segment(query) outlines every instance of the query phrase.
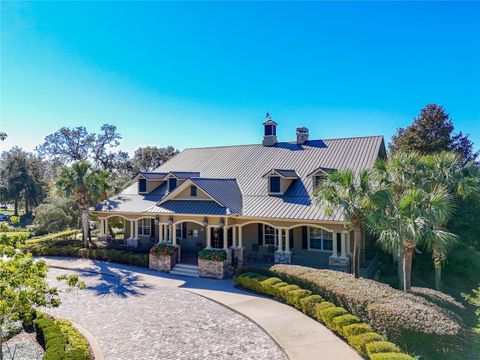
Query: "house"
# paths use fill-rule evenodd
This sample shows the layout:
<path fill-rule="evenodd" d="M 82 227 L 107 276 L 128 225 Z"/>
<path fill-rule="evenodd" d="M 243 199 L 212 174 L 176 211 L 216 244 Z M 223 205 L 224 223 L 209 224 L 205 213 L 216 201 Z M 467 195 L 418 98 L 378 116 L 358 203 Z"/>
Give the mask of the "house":
<path fill-rule="evenodd" d="M 167 241 L 180 247 L 182 259 L 195 259 L 197 251 L 202 248 L 220 248 L 228 251 L 230 261 L 236 264 L 291 263 L 325 268 L 330 267 L 348 269 L 353 248 L 353 231 L 339 210 L 328 217 L 312 196 L 314 189 L 331 170 L 349 168 L 356 172 L 372 166 L 378 157 L 384 157 L 386 153 L 382 136 L 315 140 L 310 140 L 308 129 L 302 127 L 296 128 L 296 142 L 279 142 L 276 135 L 277 124 L 269 118 L 263 123 L 264 136 L 261 144 L 196 148 L 185 149 L 152 172 L 141 173 L 134 179 L 133 183 L 119 194 L 98 205 L 94 209 L 100 222 L 100 236 L 107 237 L 109 220 L 114 217 L 121 218 L 124 225 L 126 246 L 151 246 L 157 242 Z M 365 233 L 361 241 L 364 260 L 368 258 L 368 250 L 372 241 Z"/>

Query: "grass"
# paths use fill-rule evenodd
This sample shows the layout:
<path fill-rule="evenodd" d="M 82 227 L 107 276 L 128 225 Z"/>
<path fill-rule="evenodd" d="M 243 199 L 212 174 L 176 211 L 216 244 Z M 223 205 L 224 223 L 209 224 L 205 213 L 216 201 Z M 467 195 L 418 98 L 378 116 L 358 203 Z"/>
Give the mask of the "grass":
<path fill-rule="evenodd" d="M 14 214 L 14 210 L 12 209 L 9 209 L 5 210 L 0 210 L 0 214 L 8 215 L 13 216 Z M 18 212 L 18 216 L 20 216 L 24 214 L 25 212 L 24 210 L 20 210 L 19 208 Z"/>

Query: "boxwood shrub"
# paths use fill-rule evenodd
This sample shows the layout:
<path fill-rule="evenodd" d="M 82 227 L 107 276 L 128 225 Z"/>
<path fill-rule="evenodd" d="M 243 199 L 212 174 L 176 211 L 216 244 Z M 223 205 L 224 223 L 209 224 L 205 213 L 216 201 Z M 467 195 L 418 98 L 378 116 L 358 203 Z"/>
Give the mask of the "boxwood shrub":
<path fill-rule="evenodd" d="M 199 250 L 198 257 L 200 259 L 210 261 L 223 261 L 227 260 L 227 254 L 225 250 L 221 249 L 204 249 L 200 251 Z"/>
<path fill-rule="evenodd" d="M 47 240 L 48 241 L 34 242 L 27 242 L 24 248 L 26 251 L 30 252 L 35 256 L 66 256 L 79 257 L 98 260 L 108 261 L 143 267 L 148 267 L 148 254 L 129 251 L 105 248 L 84 248 L 73 244 L 64 245 L 64 240 L 59 241 Z M 81 242 L 75 241 L 77 243 Z"/>
<path fill-rule="evenodd" d="M 277 296 L 284 301 L 316 319 L 325 323 L 328 327 L 342 336 L 363 356 L 372 355 L 376 355 L 383 351 L 386 354 L 395 354 L 399 349 L 395 344 L 385 341 L 382 335 L 375 333 L 369 325 L 360 322 L 359 318 L 351 314 L 349 314 L 347 310 L 332 303 L 323 301 L 321 296 L 316 294 L 312 295 L 310 290 L 300 289 L 298 285 L 291 285 L 282 281 L 278 278 L 261 275 L 251 272 L 247 272 L 234 277 L 235 283 L 239 286 L 262 293 Z M 409 356 L 405 355 L 404 359 L 411 359 Z"/>
<path fill-rule="evenodd" d="M 43 359 L 46 360 L 61 360 L 65 358 L 65 348 L 67 343 L 66 336 L 62 332 L 59 326 L 55 323 L 53 319 L 48 318 L 44 317 L 46 318 L 41 318 L 34 321 L 34 326 L 39 342 L 43 344 L 45 348 L 45 351 Z"/>
<path fill-rule="evenodd" d="M 377 353 L 379 354 L 374 354 L 369 358 L 372 360 L 413 360 L 415 359 L 406 354 L 402 353 Z"/>
<path fill-rule="evenodd" d="M 397 338 L 407 333 L 425 334 L 427 339 L 430 334 L 441 335 L 458 335 L 461 330 L 461 324 L 452 312 L 443 308 L 421 296 L 395 289 L 387 285 L 368 279 L 355 279 L 351 274 L 330 270 L 317 269 L 293 265 L 286 265 L 276 264 L 268 270 L 275 276 L 290 284 L 295 284 L 304 289 L 309 290 L 336 304 L 345 308 L 351 313 L 368 322 L 376 331 L 387 334 L 389 338 Z"/>
<path fill-rule="evenodd" d="M 372 342 L 366 345 L 366 348 L 368 356 L 370 357 L 374 354 L 381 353 L 399 353 L 401 352 L 400 348 L 396 345 L 390 342 L 386 341 L 375 341 L 377 342 Z"/>

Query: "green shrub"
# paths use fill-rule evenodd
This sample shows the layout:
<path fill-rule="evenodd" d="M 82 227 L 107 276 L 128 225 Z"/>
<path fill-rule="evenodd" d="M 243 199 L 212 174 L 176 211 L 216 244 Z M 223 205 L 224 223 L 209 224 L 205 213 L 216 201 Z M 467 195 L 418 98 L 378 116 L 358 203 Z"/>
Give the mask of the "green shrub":
<path fill-rule="evenodd" d="M 198 257 L 199 259 L 211 261 L 223 261 L 227 260 L 227 254 L 225 250 L 221 249 L 204 249 L 200 251 L 199 250 Z"/>
<path fill-rule="evenodd" d="M 414 360 L 414 358 L 406 354 L 400 353 L 390 352 L 392 353 L 382 353 L 374 354 L 369 358 L 372 360 Z"/>
<path fill-rule="evenodd" d="M 81 242 L 79 241 L 73 241 L 78 244 L 77 246 L 69 244 L 63 247 L 64 240 L 55 240 L 39 241 L 33 240 L 27 242 L 24 248 L 26 251 L 30 252 L 35 256 L 66 256 L 81 257 L 90 259 L 108 261 L 143 267 L 148 267 L 148 254 L 115 249 L 101 248 L 84 248 L 80 246 Z"/>
<path fill-rule="evenodd" d="M 178 252 L 178 247 L 171 245 L 167 243 L 160 243 L 155 245 L 150 248 L 150 254 L 157 256 L 162 255 L 174 255 Z"/>
<path fill-rule="evenodd" d="M 65 348 L 67 343 L 66 336 L 62 332 L 60 328 L 52 319 L 45 317 L 46 318 L 41 318 L 34 321 L 34 327 L 40 342 L 44 344 L 45 347 L 44 360 L 65 360 Z"/>
<path fill-rule="evenodd" d="M 373 332 L 367 332 L 362 334 L 353 336 L 347 338 L 347 340 L 351 346 L 355 348 L 361 355 L 366 356 L 367 356 L 367 354 L 366 345 L 373 342 L 382 341 L 384 340 L 382 336 L 380 334 Z"/>
<path fill-rule="evenodd" d="M 295 285 L 289 285 L 279 288 L 280 298 L 286 302 L 288 301 L 288 297 L 290 292 L 299 289 L 299 286 Z"/>
<path fill-rule="evenodd" d="M 347 338 L 365 333 L 371 332 L 373 331 L 371 327 L 367 324 L 363 323 L 357 323 L 355 324 L 347 325 L 343 327 L 342 332 L 344 337 Z"/>
<path fill-rule="evenodd" d="M 59 326 L 63 334 L 65 335 L 67 342 L 65 350 L 65 360 L 86 360 L 90 359 L 89 344 L 85 337 L 74 327 L 70 321 L 62 319 L 55 319 L 55 323 Z"/>
<path fill-rule="evenodd" d="M 318 304 L 315 305 L 315 313 L 314 317 L 319 321 L 323 321 L 322 320 L 320 312 L 325 309 L 332 307 L 336 307 L 334 306 L 336 305 L 330 302 L 323 301 Z"/>
<path fill-rule="evenodd" d="M 28 241 L 29 244 L 38 243 L 44 242 L 48 240 L 59 240 L 76 239 L 76 236 L 79 232 L 79 230 L 68 230 L 60 232 L 49 234 L 45 236 L 39 237 Z"/>
<path fill-rule="evenodd" d="M 287 295 L 287 303 L 291 305 L 300 310 L 301 310 L 300 298 L 301 299 L 311 295 L 311 291 L 302 289 L 298 289 L 296 290 L 290 291 Z"/>
<path fill-rule="evenodd" d="M 280 279 L 276 278 L 268 278 L 263 281 L 262 282 L 262 292 L 271 296 L 276 296 L 277 292 L 277 290 L 275 287 L 275 285 L 280 283 L 282 282 Z"/>
<path fill-rule="evenodd" d="M 238 286 L 258 292 L 262 293 L 263 291 L 262 283 L 261 282 L 265 280 L 267 277 L 265 276 L 253 273 L 247 272 L 248 273 L 243 273 L 239 275 L 234 276 L 234 281 Z"/>
<path fill-rule="evenodd" d="M 271 295 L 275 297 L 276 298 L 280 298 L 281 296 L 281 289 L 286 286 L 288 286 L 288 284 L 284 282 L 281 282 L 276 284 L 269 288 L 272 293 Z"/>
<path fill-rule="evenodd" d="M 401 352 L 400 348 L 396 345 L 390 342 L 386 341 L 375 341 L 377 342 L 372 342 L 367 344 L 366 346 L 366 350 L 369 357 L 370 357 L 374 354 L 381 353 L 397 353 Z"/>
<path fill-rule="evenodd" d="M 322 302 L 324 300 L 318 295 L 311 295 L 300 299 L 300 303 L 301 309 L 304 313 L 312 317 L 315 317 L 316 313 L 316 305 Z"/>
<path fill-rule="evenodd" d="M 332 329 L 341 335 L 343 335 L 343 328 L 346 326 L 353 324 L 359 323 L 362 321 L 357 317 L 356 316 L 349 314 L 345 314 L 347 315 L 343 315 L 333 318 L 332 325 Z"/>
<path fill-rule="evenodd" d="M 344 308 L 338 307 L 330 307 L 320 311 L 320 317 L 323 322 L 330 328 L 333 330 L 334 328 L 333 323 L 333 319 L 340 316 L 348 314 L 348 313 Z"/>
<path fill-rule="evenodd" d="M 414 332 L 416 337 L 422 333 L 425 339 L 429 339 L 433 335 L 458 335 L 462 327 L 460 322 L 452 312 L 446 311 L 444 307 L 414 293 L 401 291 L 376 281 L 361 278 L 357 280 L 350 274 L 337 271 L 318 269 L 294 265 L 286 265 L 276 264 L 268 270 L 275 276 L 290 284 L 295 284 L 347 309 L 352 314 L 368 322 L 375 330 L 386 334 L 391 338 L 397 338 L 408 332 Z M 435 291 L 430 289 L 430 299 Z M 438 293 L 437 299 L 442 296 Z"/>

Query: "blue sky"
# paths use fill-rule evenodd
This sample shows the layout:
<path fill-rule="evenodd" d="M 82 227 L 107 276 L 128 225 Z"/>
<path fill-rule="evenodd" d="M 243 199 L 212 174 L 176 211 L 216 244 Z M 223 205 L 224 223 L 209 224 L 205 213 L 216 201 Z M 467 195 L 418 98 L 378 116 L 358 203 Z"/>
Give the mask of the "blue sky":
<path fill-rule="evenodd" d="M 450 114 L 458 130 L 469 133 L 478 150 L 480 139 L 480 4 L 476 2 L 430 2 L 408 3 L 401 2 L 253 3 L 214 2 L 210 3 L 118 2 L 1 2 L 1 128 L 9 134 L 8 140 L 2 143 L 2 150 L 17 145 L 31 151 L 48 134 L 63 126 L 85 126 L 90 130 L 98 130 L 102 123 L 116 124 L 123 137 L 121 148 L 131 152 L 140 145 L 173 145 L 178 148 L 261 142 L 261 124 L 266 111 L 279 123 L 278 135 L 281 140 L 293 140 L 296 126 L 307 125 L 313 138 L 346 137 L 383 134 L 388 141 L 398 127 L 408 125 L 421 107 L 432 102 L 442 104 Z"/>

